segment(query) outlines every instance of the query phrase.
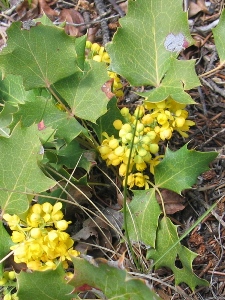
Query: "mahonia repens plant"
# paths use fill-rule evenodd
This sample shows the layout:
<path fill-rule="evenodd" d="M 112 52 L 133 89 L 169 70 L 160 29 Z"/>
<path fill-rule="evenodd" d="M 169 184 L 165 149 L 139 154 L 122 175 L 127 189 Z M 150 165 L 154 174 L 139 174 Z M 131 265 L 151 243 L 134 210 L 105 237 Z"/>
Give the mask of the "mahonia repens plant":
<path fill-rule="evenodd" d="M 182 11 L 182 0 L 170 0 L 137 0 L 128 2 L 128 14 L 119 21 L 121 25 L 110 42 L 104 47 L 99 44 L 87 41 L 85 36 L 77 38 L 67 35 L 63 29 L 56 26 L 44 15 L 28 29 L 20 22 L 14 22 L 7 30 L 7 45 L 0 51 L 0 69 L 2 76 L 0 83 L 0 168 L 0 209 L 0 282 L 3 287 L 4 299 L 27 300 L 32 293 L 32 300 L 53 298 L 59 300 L 76 298 L 83 290 L 101 290 L 107 298 L 134 299 L 159 299 L 155 292 L 150 290 L 143 281 L 133 278 L 125 271 L 110 266 L 104 261 L 100 263 L 80 257 L 67 228 L 74 224 L 64 218 L 62 207 L 64 202 L 75 203 L 71 198 L 69 186 L 88 185 L 92 168 L 102 160 L 111 168 L 123 184 L 123 189 L 127 186 L 132 189 L 133 197 L 128 205 L 125 200 L 123 206 L 125 239 L 130 248 L 136 267 L 143 267 L 132 250 L 132 242 L 141 242 L 149 249 L 145 258 L 153 261 L 153 268 L 167 267 L 173 271 L 175 285 L 185 282 L 193 291 L 198 285 L 208 285 L 206 281 L 197 277 L 192 270 L 192 262 L 197 255 L 182 245 L 176 227 L 166 215 L 160 188 L 169 189 L 179 194 L 193 185 L 200 174 L 208 169 L 208 165 L 217 156 L 215 152 L 202 153 L 194 150 L 188 150 L 186 145 L 176 151 L 171 151 L 166 144 L 176 132 L 185 139 L 194 122 L 189 119 L 187 105 L 194 105 L 194 101 L 187 92 L 200 84 L 194 68 L 195 60 L 184 61 L 178 59 L 179 52 L 193 43 L 187 20 L 187 13 Z M 137 92 L 144 100 L 132 109 L 125 107 L 119 110 L 117 104 L 126 96 L 125 86 L 135 88 L 142 86 L 144 92 Z M 215 40 L 223 63 L 225 53 L 222 38 L 225 19 L 223 12 L 221 21 L 214 31 Z M 3 263 L 12 252 L 15 263 L 25 264 L 19 271 L 7 270 Z M 109 82 L 110 95 L 102 88 Z M 177 258 L 183 267 L 178 270 L 175 265 Z M 162 207 L 158 204 L 157 193 L 161 197 Z"/>

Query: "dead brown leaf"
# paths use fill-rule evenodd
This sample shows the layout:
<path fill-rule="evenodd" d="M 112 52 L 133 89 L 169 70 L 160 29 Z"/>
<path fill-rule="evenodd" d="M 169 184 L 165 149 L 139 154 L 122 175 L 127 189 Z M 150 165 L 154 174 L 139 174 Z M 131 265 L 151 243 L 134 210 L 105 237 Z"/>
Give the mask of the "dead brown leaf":
<path fill-rule="evenodd" d="M 101 89 L 105 94 L 108 99 L 110 99 L 114 97 L 116 95 L 111 91 L 112 89 L 112 85 L 114 80 L 112 79 L 109 80 L 105 83 L 102 85 Z"/>
<path fill-rule="evenodd" d="M 188 16 L 191 17 L 195 16 L 196 15 L 200 12 L 208 13 L 208 10 L 205 4 L 205 1 L 203 0 L 198 0 L 197 3 L 191 1 L 189 4 Z"/>
<path fill-rule="evenodd" d="M 165 189 L 161 189 L 163 190 L 160 190 L 163 200 L 165 208 L 166 213 L 169 214 L 173 214 L 184 209 L 185 208 L 184 201 L 185 203 L 185 199 L 183 197 L 176 193 L 172 191 Z M 156 193 L 156 198 L 159 204 L 161 204 L 161 200 L 159 195 L 157 194 Z"/>
<path fill-rule="evenodd" d="M 59 15 L 59 21 L 62 22 L 66 22 L 75 24 L 79 24 L 84 23 L 84 20 L 82 16 L 79 12 L 74 9 L 62 9 Z M 65 28 L 66 33 L 72 36 L 78 36 L 76 37 L 82 36 L 84 31 L 86 27 L 84 25 L 77 27 L 76 27 L 72 25 L 66 25 Z"/>

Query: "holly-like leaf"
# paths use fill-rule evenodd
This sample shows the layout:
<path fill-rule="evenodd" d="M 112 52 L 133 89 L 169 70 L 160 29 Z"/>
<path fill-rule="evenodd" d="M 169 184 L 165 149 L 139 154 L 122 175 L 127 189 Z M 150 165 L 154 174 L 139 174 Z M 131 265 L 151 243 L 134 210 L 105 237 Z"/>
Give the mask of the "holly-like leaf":
<path fill-rule="evenodd" d="M 17 276 L 18 290 L 17 295 L 19 299 L 24 300 L 41 300 L 39 299 L 46 300 L 67 300 L 75 297 L 77 295 L 71 294 L 72 290 L 71 286 L 68 285 L 65 280 L 65 271 L 61 265 L 59 265 L 56 270 L 48 270 L 43 272 L 39 271 L 35 271 L 31 273 L 21 271 Z"/>
<path fill-rule="evenodd" d="M 55 82 L 73 74 L 74 73 L 79 70 L 76 63 L 75 38 L 67 35 L 63 29 L 55 26 L 47 26 L 40 24 L 27 30 L 22 29 L 22 22 L 13 22 L 7 32 L 8 39 L 7 42 L 7 47 L 4 48 L 0 54 L 0 68 L 3 74 L 13 74 L 22 76 L 25 89 L 27 90 L 38 87 L 49 87 Z"/>
<path fill-rule="evenodd" d="M 97 135 L 100 142 L 101 143 L 104 138 L 102 135 L 103 132 L 107 132 L 107 133 L 109 136 L 114 135 L 117 139 L 119 136 L 119 131 L 114 128 L 113 123 L 114 121 L 119 119 L 120 120 L 124 123 L 125 123 L 125 119 L 124 118 L 121 114 L 119 109 L 118 108 L 117 103 L 117 99 L 118 98 L 114 97 L 108 102 L 107 109 L 107 113 L 103 115 L 97 120 L 96 124 L 93 124 L 93 127 Z"/>
<path fill-rule="evenodd" d="M 0 80 L 0 98 L 1 102 L 7 102 L 11 104 L 16 106 L 16 105 L 25 103 L 27 100 L 34 97 L 34 91 L 25 91 L 22 81 L 22 77 L 13 75 L 8 75 L 4 80 Z"/>
<path fill-rule="evenodd" d="M 85 150 L 81 148 L 78 142 L 79 141 L 73 140 L 73 141 L 64 147 L 61 148 L 58 152 L 58 163 L 66 166 L 69 168 L 81 167 L 87 171 L 89 171 L 91 166 L 91 162 L 90 162 L 85 158 L 84 154 Z"/>
<path fill-rule="evenodd" d="M 69 116 L 67 112 L 59 110 L 52 99 L 40 96 L 34 98 L 22 105 L 19 105 L 19 110 L 14 116 L 14 120 L 13 124 L 17 123 L 20 119 L 23 126 L 31 126 L 31 124 L 36 123 L 36 124 L 43 120 L 43 125 L 46 127 L 51 127 L 56 130 L 55 136 L 64 139 L 68 143 L 76 137 L 82 132 L 86 135 L 86 131 L 74 117 Z"/>
<path fill-rule="evenodd" d="M 0 136 L 7 137 L 9 137 L 10 131 L 9 126 L 11 123 L 13 119 L 13 112 L 14 114 L 17 110 L 17 108 L 6 102 L 3 108 L 3 109 L 0 114 Z"/>
<path fill-rule="evenodd" d="M 167 85 L 164 81 L 168 72 L 179 52 L 186 47 L 193 43 L 189 30 L 187 15 L 182 9 L 182 2 L 179 0 L 172 0 L 168 2 L 167 0 L 138 0 L 134 1 L 130 1 L 127 15 L 120 20 L 121 25 L 114 37 L 112 43 L 109 43 L 106 47 L 111 59 L 110 69 L 126 78 L 133 86 L 138 86 L 149 85 L 153 86 L 157 89 L 164 84 L 164 94 L 166 93 L 165 88 L 180 88 L 181 84 L 179 81 L 171 82 L 167 79 Z M 188 100 L 190 104 L 190 98 L 183 98 L 183 102 Z M 183 73 L 183 66 L 181 70 L 175 70 L 179 73 Z M 191 81 L 191 75 L 184 80 Z M 195 75 L 194 86 L 197 80 Z"/>
<path fill-rule="evenodd" d="M 0 137 L 0 170 L 1 168 L 0 177 L 0 206 L 3 211 L 12 214 L 20 214 L 24 212 L 28 209 L 28 199 L 25 192 L 36 193 L 44 191 L 55 185 L 54 181 L 45 176 L 38 166 L 38 160 L 41 144 L 37 135 L 37 126 L 33 125 L 28 128 L 21 128 L 19 123 L 14 129 L 9 138 Z"/>
<path fill-rule="evenodd" d="M 175 278 L 175 286 L 183 282 L 190 286 L 193 291 L 197 285 L 208 286 L 208 281 L 201 279 L 194 274 L 192 268 L 192 263 L 194 259 L 197 255 L 193 252 L 179 243 L 177 243 L 178 237 L 177 230 L 177 226 L 174 225 L 168 217 L 163 217 L 159 224 L 159 228 L 157 234 L 156 245 L 155 249 L 149 249 L 147 253 L 147 259 L 153 259 L 155 264 L 155 268 L 157 269 L 164 266 L 169 268 L 173 271 Z M 175 242 L 177 244 L 174 246 Z"/>
<path fill-rule="evenodd" d="M 221 63 L 225 63 L 225 41 L 225 10 L 223 10 L 221 15 L 220 17 L 219 24 L 215 27 L 217 28 L 212 29 L 213 34 L 217 51 L 218 51 L 219 57 L 221 61 Z"/>
<path fill-rule="evenodd" d="M 158 220 L 160 213 L 161 215 L 161 210 L 155 196 L 155 189 L 148 189 L 150 190 L 138 191 L 133 191 L 134 195 L 133 199 L 129 205 L 129 209 L 127 211 L 127 225 L 128 229 L 129 237 L 132 241 L 140 241 L 149 246 L 155 247 L 156 233 L 158 226 Z"/>
<path fill-rule="evenodd" d="M 69 105 L 71 109 L 73 115 L 77 116 L 76 117 L 94 122 L 102 115 L 106 113 L 106 109 L 108 100 L 104 93 L 102 92 L 101 87 L 108 79 L 107 69 L 105 64 L 93 61 L 89 61 L 85 67 L 85 72 L 81 74 L 77 73 L 69 77 L 54 84 L 56 90 L 65 100 Z"/>
<path fill-rule="evenodd" d="M 186 145 L 174 152 L 167 148 L 166 151 L 165 156 L 161 163 L 155 167 L 155 183 L 157 187 L 164 188 L 171 190 L 180 194 L 182 190 L 189 188 L 196 182 L 198 176 L 205 171 L 208 170 L 208 164 L 219 154 L 215 152 L 208 152 L 204 153 L 193 150 L 188 150 Z"/>
<path fill-rule="evenodd" d="M 0 221 L 0 246 L 1 244 L 0 251 L 0 260 L 6 256 L 10 251 L 10 247 L 13 245 L 14 245 L 10 236 L 4 227 L 2 221 Z M 1 262 L 0 267 L 0 278 L 2 278 L 3 273 L 2 275 L 3 264 Z"/>
<path fill-rule="evenodd" d="M 144 282 L 139 279 L 135 279 L 129 276 L 125 270 L 117 269 L 119 268 L 112 267 L 105 263 L 96 264 L 98 263 L 91 264 L 84 259 L 77 257 L 71 257 L 74 265 L 75 273 L 73 280 L 70 284 L 73 284 L 77 291 L 81 290 L 86 287 L 91 289 L 92 288 L 101 290 L 108 299 L 139 300 L 159 300 L 160 298 L 146 286 Z"/>
<path fill-rule="evenodd" d="M 157 88 L 145 93 L 137 93 L 142 96 L 145 97 L 147 102 L 152 102 L 156 103 L 164 100 L 170 96 L 174 100 L 180 103 L 187 104 L 193 104 L 195 103 L 189 94 L 184 91 L 200 85 L 200 82 L 196 74 L 195 69 L 195 60 L 184 61 L 175 59 L 171 59 L 171 64 L 169 69 L 165 76 L 165 77 L 160 86 Z"/>

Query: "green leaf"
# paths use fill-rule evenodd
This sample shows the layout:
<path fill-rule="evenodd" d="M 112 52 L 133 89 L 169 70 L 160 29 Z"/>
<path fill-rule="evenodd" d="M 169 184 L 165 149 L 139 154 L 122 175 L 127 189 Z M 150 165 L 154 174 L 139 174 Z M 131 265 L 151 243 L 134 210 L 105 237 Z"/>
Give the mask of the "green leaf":
<path fill-rule="evenodd" d="M 12 241 L 10 236 L 6 230 L 1 220 L 0 222 L 0 246 L 1 244 L 0 251 L 0 260 L 6 256 L 10 251 L 10 247 L 15 244 Z M 0 264 L 0 278 L 2 278 L 2 274 L 1 273 L 3 265 L 3 264 L 4 263 Z"/>
<path fill-rule="evenodd" d="M 61 148 L 58 152 L 58 163 L 66 166 L 69 168 L 81 167 L 87 171 L 89 171 L 91 167 L 92 164 L 84 157 L 85 150 L 81 148 L 78 142 L 79 141 L 74 140 L 73 141 L 64 147 Z"/>
<path fill-rule="evenodd" d="M 8 39 L 7 42 L 7 47 L 4 48 L 0 54 L 0 68 L 4 74 L 13 74 L 22 76 L 25 89 L 27 90 L 38 87 L 49 87 L 55 82 L 73 74 L 78 70 L 76 63 L 75 38 L 67 35 L 63 29 L 51 26 L 47 26 L 40 24 L 27 30 L 22 29 L 22 22 L 13 22 L 7 32 Z"/>
<path fill-rule="evenodd" d="M 157 300 L 161 299 L 146 286 L 144 282 L 139 279 L 135 279 L 128 275 L 126 271 L 108 265 L 104 263 L 96 264 L 93 258 L 94 265 L 90 263 L 84 259 L 77 257 L 71 257 L 74 264 L 75 273 L 74 280 L 69 284 L 73 284 L 76 289 L 78 290 L 83 287 L 88 286 L 92 287 L 96 289 L 100 289 L 108 299 L 139 300 Z"/>
<path fill-rule="evenodd" d="M 48 270 L 43 272 L 39 271 L 35 271 L 31 273 L 21 271 L 19 275 L 17 275 L 18 289 L 17 295 L 20 300 L 31 300 L 29 299 L 36 300 L 66 300 L 74 298 L 76 295 L 72 293 L 72 288 L 66 283 L 65 278 L 65 272 L 63 268 L 60 263 L 56 270 Z"/>
<path fill-rule="evenodd" d="M 127 211 L 127 225 L 128 229 L 129 237 L 132 241 L 142 241 L 145 245 L 149 245 L 155 248 L 156 233 L 158 226 L 158 220 L 160 213 L 161 215 L 161 210 L 155 196 L 155 189 L 148 189 L 150 190 L 138 191 L 133 191 L 134 195 L 133 199 L 129 205 L 129 209 Z"/>
<path fill-rule="evenodd" d="M 192 263 L 197 254 L 191 251 L 187 248 L 183 246 L 179 243 L 174 247 L 172 246 L 178 241 L 177 227 L 171 222 L 169 218 L 165 217 L 159 222 L 159 228 L 157 234 L 156 245 L 155 249 L 148 250 L 147 254 L 147 258 L 155 260 L 155 268 L 158 269 L 163 266 L 170 268 L 173 272 L 175 276 L 175 286 L 183 282 L 190 286 L 193 291 L 197 285 L 208 286 L 208 281 L 201 279 L 194 274 L 192 268 Z M 175 261 L 177 264 L 178 266 L 175 265 Z"/>
<path fill-rule="evenodd" d="M 13 113 L 16 112 L 17 108 L 6 102 L 3 108 L 3 109 L 0 114 L 0 136 L 7 137 L 9 137 L 10 131 L 9 126 L 11 123 L 13 119 Z"/>
<path fill-rule="evenodd" d="M 53 100 L 53 99 L 40 96 L 34 98 L 22 105 L 19 105 L 19 110 L 14 116 L 14 124 L 21 120 L 22 125 L 27 127 L 34 123 L 37 123 L 43 120 L 45 127 L 50 127 L 56 130 L 55 136 L 64 139 L 68 143 L 76 137 L 82 132 L 86 135 L 86 131 L 74 117 L 68 115 L 68 113 L 60 110 L 57 108 Z"/>
<path fill-rule="evenodd" d="M 86 69 L 83 74 L 77 73 L 54 84 L 56 90 L 65 100 L 69 105 L 72 111 L 72 114 L 79 118 L 91 121 L 92 122 L 96 122 L 97 119 L 106 112 L 106 108 L 108 101 L 106 96 L 101 89 L 102 85 L 109 79 L 105 63 L 101 63 L 90 60 L 86 65 Z"/>
<path fill-rule="evenodd" d="M 215 27 L 217 28 L 212 29 L 213 34 L 217 51 L 219 55 L 219 57 L 222 63 L 224 63 L 225 61 L 225 10 L 223 10 L 221 15 L 220 17 L 219 24 Z"/>
<path fill-rule="evenodd" d="M 189 94 L 183 91 L 185 90 L 189 90 L 195 87 L 200 85 L 200 82 L 196 74 L 195 69 L 195 60 L 184 61 L 180 60 L 172 59 L 170 67 L 166 74 L 164 79 L 159 87 L 148 92 L 144 93 L 137 93 L 143 97 L 145 97 L 147 102 L 152 102 L 156 103 L 164 100 L 170 96 L 174 101 L 185 104 L 191 104 L 195 103 Z"/>
<path fill-rule="evenodd" d="M 124 118 L 121 114 L 119 109 L 118 108 L 117 103 L 117 99 L 118 98 L 114 97 L 108 102 L 107 108 L 107 112 L 97 120 L 96 124 L 93 124 L 93 127 L 98 137 L 100 143 L 102 142 L 103 138 L 102 133 L 106 131 L 109 136 L 114 135 L 117 139 L 119 136 L 119 131 L 114 128 L 113 123 L 114 121 L 118 119 L 122 121 L 123 123 L 127 123 L 126 122 Z"/>
<path fill-rule="evenodd" d="M 1 168 L 0 177 L 0 206 L 4 213 L 6 212 L 12 214 L 21 214 L 27 210 L 29 204 L 26 192 L 32 193 L 36 193 L 44 191 L 55 185 L 54 181 L 45 176 L 38 166 L 38 158 L 41 146 L 41 144 L 37 135 L 37 129 L 35 125 L 28 128 L 22 128 L 19 123 L 14 129 L 9 138 L 0 137 L 0 170 Z"/>
<path fill-rule="evenodd" d="M 164 43 L 169 34 L 178 35 L 180 32 L 189 45 L 193 43 L 189 30 L 187 15 L 182 9 L 182 2 L 179 0 L 172 0 L 168 2 L 167 0 L 138 0 L 134 1 L 130 1 L 127 15 L 120 20 L 121 25 L 114 37 L 112 43 L 109 43 L 106 48 L 110 56 L 111 60 L 110 69 L 126 78 L 133 86 L 150 85 L 155 87 L 159 87 L 164 77 L 171 65 L 172 59 L 178 57 L 178 52 L 172 52 L 166 49 Z"/>
<path fill-rule="evenodd" d="M 164 158 L 160 164 L 156 166 L 155 171 L 155 183 L 157 187 L 164 188 L 171 190 L 180 194 L 182 190 L 189 188 L 196 182 L 197 178 L 200 174 L 208 169 L 208 165 L 211 161 L 217 157 L 218 153 L 214 152 L 208 152 L 204 153 L 193 150 L 188 150 L 186 145 L 174 152 L 167 148 L 165 154 Z"/>
<path fill-rule="evenodd" d="M 13 75 L 8 75 L 7 77 L 0 81 L 0 100 L 3 102 L 7 102 L 13 105 L 23 104 L 24 103 L 29 99 L 34 97 L 34 91 L 25 91 L 22 81 L 22 77 Z"/>

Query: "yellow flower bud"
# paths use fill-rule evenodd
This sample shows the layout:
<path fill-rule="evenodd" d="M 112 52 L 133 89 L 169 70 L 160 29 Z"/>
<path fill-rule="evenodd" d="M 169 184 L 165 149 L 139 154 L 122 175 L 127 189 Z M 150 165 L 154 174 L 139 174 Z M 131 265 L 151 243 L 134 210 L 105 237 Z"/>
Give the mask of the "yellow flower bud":
<path fill-rule="evenodd" d="M 16 278 L 16 274 L 15 271 L 9 271 L 8 273 L 8 277 L 10 280 L 14 280 Z"/>
<path fill-rule="evenodd" d="M 120 111 L 122 116 L 126 117 L 126 115 L 127 117 L 129 113 L 129 109 L 127 107 L 123 107 Z"/>
<path fill-rule="evenodd" d="M 136 129 L 136 131 L 140 133 L 142 130 L 143 132 L 144 126 L 142 123 L 138 123 L 140 124 L 137 124 Z"/>
<path fill-rule="evenodd" d="M 110 58 L 108 53 L 106 52 L 105 51 L 102 55 L 102 61 L 108 63 L 110 63 Z"/>
<path fill-rule="evenodd" d="M 100 49 L 101 48 L 99 44 L 95 43 L 93 43 L 91 47 L 91 50 L 94 52 L 98 53 Z"/>
<path fill-rule="evenodd" d="M 133 115 L 137 118 L 139 119 L 139 118 L 143 117 L 143 116 L 145 112 L 144 106 L 142 105 L 140 106 L 138 106 L 135 110 Z"/>
<path fill-rule="evenodd" d="M 39 228 L 32 228 L 30 231 L 30 236 L 35 239 L 37 239 L 41 237 L 42 233 L 41 229 Z"/>
<path fill-rule="evenodd" d="M 113 139 L 109 141 L 109 146 L 111 149 L 115 149 L 116 148 L 119 146 L 119 141 L 117 139 Z"/>
<path fill-rule="evenodd" d="M 84 46 L 88 49 L 91 49 L 92 45 L 92 42 L 88 41 L 86 41 L 86 46 Z"/>
<path fill-rule="evenodd" d="M 55 222 L 55 227 L 61 231 L 65 231 L 68 227 L 68 222 L 65 220 L 62 220 Z"/>
<path fill-rule="evenodd" d="M 132 130 L 132 128 L 130 124 L 126 123 L 127 124 L 123 124 L 121 130 L 123 130 L 127 133 L 131 132 Z"/>
<path fill-rule="evenodd" d="M 42 212 L 42 205 L 38 204 L 34 204 L 31 208 L 32 212 L 40 215 Z"/>
<path fill-rule="evenodd" d="M 134 157 L 134 161 L 137 165 L 137 162 L 139 164 L 144 162 L 143 158 L 139 155 L 137 155 Z"/>
<path fill-rule="evenodd" d="M 30 216 L 30 221 L 33 222 L 39 222 L 41 218 L 40 214 L 36 213 L 32 213 Z"/>
<path fill-rule="evenodd" d="M 124 153 L 125 148 L 122 146 L 117 147 L 114 151 L 115 155 L 118 156 L 122 156 Z"/>
<path fill-rule="evenodd" d="M 158 144 L 150 144 L 149 149 L 150 147 L 150 152 L 154 154 L 158 153 L 159 149 L 159 148 Z"/>
<path fill-rule="evenodd" d="M 146 115 L 142 117 L 142 123 L 145 125 L 151 124 L 153 122 L 153 118 L 150 114 L 146 114 Z"/>
<path fill-rule="evenodd" d="M 121 120 L 115 120 L 113 123 L 114 128 L 118 130 L 120 130 L 121 129 L 123 124 Z"/>
<path fill-rule="evenodd" d="M 0 286 L 6 285 L 4 284 L 8 281 L 7 280 L 4 276 L 1 280 L 0 278 Z"/>
<path fill-rule="evenodd" d="M 95 55 L 94 57 L 93 55 L 93 60 L 99 62 L 103 61 L 102 60 L 102 57 L 99 55 Z"/>
<path fill-rule="evenodd" d="M 50 204 L 52 203 L 46 202 L 42 204 L 42 209 L 44 212 L 50 214 L 48 213 L 52 213 L 51 212 L 53 208 L 54 207 Z"/>
<path fill-rule="evenodd" d="M 147 153 L 147 152 L 144 148 L 140 148 L 138 151 L 138 155 L 142 157 L 144 157 Z"/>
<path fill-rule="evenodd" d="M 125 177 L 127 168 L 127 165 L 123 163 L 122 163 L 119 168 L 119 175 L 123 177 Z"/>
<path fill-rule="evenodd" d="M 10 293 L 6 293 L 8 294 L 4 295 L 3 300 L 11 300 L 12 298 Z M 0 285 L 1 285 L 1 284 L 0 283 Z"/>

